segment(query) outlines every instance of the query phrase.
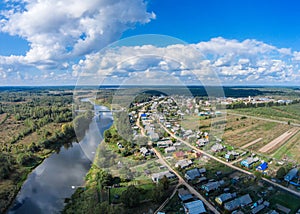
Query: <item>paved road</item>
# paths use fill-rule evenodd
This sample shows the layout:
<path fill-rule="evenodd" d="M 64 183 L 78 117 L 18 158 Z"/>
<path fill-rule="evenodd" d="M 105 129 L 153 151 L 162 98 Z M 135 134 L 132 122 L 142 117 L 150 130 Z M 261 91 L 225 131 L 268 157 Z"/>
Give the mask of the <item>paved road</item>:
<path fill-rule="evenodd" d="M 220 212 L 203 197 L 200 193 L 185 181 L 177 171 L 175 171 L 165 159 L 156 149 L 152 147 L 152 149 L 163 165 L 165 165 L 168 169 L 170 171 L 176 175 L 178 177 L 179 181 L 178 180 L 179 184 L 178 185 L 182 184 L 183 185 L 187 187 L 192 194 L 193 194 L 201 200 L 203 201 L 203 202 L 208 208 L 209 209 L 216 214 L 220 214 Z M 136 123 L 136 124 L 140 129 L 141 130 L 141 134 L 145 136 L 144 128 L 142 126 L 141 127 L 139 122 L 140 120 L 140 113 Z M 156 213 L 163 208 L 166 203 L 167 202 L 164 202 L 155 213 Z M 174 191 L 173 194 L 171 195 L 174 195 Z"/>
<path fill-rule="evenodd" d="M 255 119 L 262 120 L 270 122 L 274 122 L 284 124 L 288 124 L 288 122 L 284 121 L 283 121 L 272 119 L 265 118 L 261 117 L 253 116 L 245 114 L 241 114 L 237 113 L 227 112 L 228 115 L 240 116 L 244 116 Z M 290 123 L 290 125 L 300 127 L 300 124 L 296 123 Z"/>
<path fill-rule="evenodd" d="M 165 131 L 169 133 L 172 137 L 185 144 L 191 148 L 217 161 L 224 164 L 225 165 L 241 172 L 246 174 L 254 176 L 253 173 L 250 172 L 235 166 L 230 163 L 227 162 L 219 159 L 208 153 L 192 145 L 180 138 L 176 136 L 171 132 L 164 126 L 160 123 L 158 122 Z M 279 188 L 295 195 L 296 196 L 300 197 L 300 193 L 296 191 L 292 190 L 277 183 L 271 181 L 265 178 L 261 178 L 265 181 Z"/>

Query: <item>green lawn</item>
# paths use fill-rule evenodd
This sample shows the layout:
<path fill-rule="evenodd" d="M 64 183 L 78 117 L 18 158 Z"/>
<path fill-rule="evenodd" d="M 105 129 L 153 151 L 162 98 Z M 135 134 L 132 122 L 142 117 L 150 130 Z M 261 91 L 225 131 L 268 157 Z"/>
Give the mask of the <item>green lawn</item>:
<path fill-rule="evenodd" d="M 276 203 L 277 203 L 286 207 L 290 209 L 291 209 L 291 213 L 296 213 L 296 212 L 300 207 L 300 198 L 297 197 L 291 194 L 290 194 L 283 192 L 278 192 L 275 194 L 273 194 L 269 200 L 272 204 L 276 205 Z"/>

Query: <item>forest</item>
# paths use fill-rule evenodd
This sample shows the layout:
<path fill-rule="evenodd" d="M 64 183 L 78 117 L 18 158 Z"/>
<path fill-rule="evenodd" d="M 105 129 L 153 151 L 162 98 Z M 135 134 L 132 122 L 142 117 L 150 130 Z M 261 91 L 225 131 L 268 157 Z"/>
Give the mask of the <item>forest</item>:
<path fill-rule="evenodd" d="M 51 88 L 44 87 L 38 88 L 13 88 L 1 87 L 0 92 L 0 152 L 0 159 L 1 163 L 0 168 L 0 213 L 4 212 L 12 202 L 27 176 L 32 170 L 53 152 L 58 152 L 62 145 L 69 146 L 75 139 L 75 134 L 72 121 L 73 120 L 72 107 L 73 94 L 70 88 L 59 89 L 55 87 Z"/>

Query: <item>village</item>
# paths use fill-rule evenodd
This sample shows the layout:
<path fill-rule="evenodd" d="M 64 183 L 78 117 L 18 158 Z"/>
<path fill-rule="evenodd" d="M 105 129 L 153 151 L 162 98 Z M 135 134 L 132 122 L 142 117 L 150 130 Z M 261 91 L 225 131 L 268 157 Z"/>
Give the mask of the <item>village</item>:
<path fill-rule="evenodd" d="M 169 97 L 161 96 L 155 97 L 149 102 L 135 104 L 135 110 L 129 113 L 130 124 L 135 136 L 146 136 L 150 139 L 147 145 L 141 145 L 139 149 L 140 154 L 146 158 L 155 158 L 159 156 L 161 165 L 158 172 L 152 172 L 146 168 L 145 173 L 151 177 L 152 182 L 157 183 L 162 179 L 166 178 L 171 181 L 181 183 L 176 190 L 182 213 L 210 213 L 214 212 L 225 213 L 293 213 L 292 209 L 279 203 L 278 197 L 293 196 L 293 200 L 299 200 L 300 194 L 299 188 L 300 184 L 299 172 L 297 165 L 293 165 L 289 171 L 280 179 L 276 177 L 271 167 L 282 165 L 280 161 L 273 160 L 266 155 L 258 154 L 246 148 L 240 148 L 227 144 L 221 138 L 211 135 L 209 127 L 199 130 L 185 129 L 180 122 L 190 115 L 196 115 L 196 117 L 215 118 L 222 118 L 226 112 L 211 108 L 211 102 L 182 97 Z M 157 213 L 165 213 L 167 206 L 166 202 Z M 201 195 L 203 200 L 196 196 L 192 191 L 196 191 Z M 208 204 L 212 205 L 217 210 L 211 210 Z M 122 148 L 122 144 L 118 144 L 118 148 Z M 269 99 L 259 99 L 263 102 Z M 248 101 L 255 100 L 249 97 Z M 217 102 L 224 102 L 223 99 Z"/>

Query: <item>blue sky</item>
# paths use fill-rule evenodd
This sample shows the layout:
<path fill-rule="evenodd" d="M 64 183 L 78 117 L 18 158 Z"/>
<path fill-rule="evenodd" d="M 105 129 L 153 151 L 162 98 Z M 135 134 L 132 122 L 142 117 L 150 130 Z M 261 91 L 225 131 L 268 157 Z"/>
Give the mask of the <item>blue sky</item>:
<path fill-rule="evenodd" d="M 258 0 L 245 1 L 237 0 L 226 1 L 220 0 L 192 0 L 188 1 L 174 0 L 117 0 L 113 1 L 103 0 L 91 0 L 83 3 L 81 0 L 51 1 L 46 0 L 42 1 L 29 0 L 24 4 L 22 0 L 16 1 L 7 0 L 0 2 L 0 85 L 36 85 L 75 84 L 79 74 L 87 64 L 100 57 L 95 57 L 103 47 L 121 38 L 144 34 L 159 34 L 173 36 L 195 46 L 205 54 L 211 56 L 209 65 L 214 67 L 224 84 L 255 84 L 259 79 L 263 84 L 267 80 L 269 85 L 297 85 L 299 81 L 300 39 L 300 1 Z"/>
<path fill-rule="evenodd" d="M 218 0 L 195 0 L 185 1 L 163 0 L 164 1 L 155 0 L 149 2 L 149 10 L 156 12 L 156 19 L 146 25 L 139 26 L 133 30 L 129 30 L 124 33 L 124 37 L 132 35 L 148 33 L 153 33 L 170 35 L 181 39 L 190 43 L 195 43 L 203 41 L 207 41 L 212 38 L 220 36 L 224 38 L 241 40 L 248 39 L 255 39 L 278 47 L 291 48 L 295 50 L 300 50 L 300 2 L 295 0 L 291 1 L 273 0 L 253 0 L 249 1 L 233 0 L 228 1 Z"/>

